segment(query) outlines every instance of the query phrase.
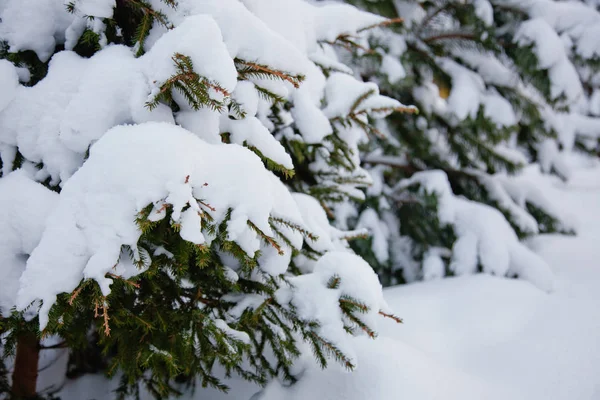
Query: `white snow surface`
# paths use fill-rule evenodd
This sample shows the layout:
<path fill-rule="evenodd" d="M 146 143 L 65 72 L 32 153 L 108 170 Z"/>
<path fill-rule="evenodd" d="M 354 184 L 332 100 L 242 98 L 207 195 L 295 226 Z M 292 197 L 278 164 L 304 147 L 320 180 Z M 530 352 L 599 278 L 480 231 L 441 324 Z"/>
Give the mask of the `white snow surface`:
<path fill-rule="evenodd" d="M 546 175 L 538 175 L 537 183 L 558 208 L 573 210 L 579 222 L 578 236 L 547 235 L 536 238 L 529 244 L 550 266 L 556 278 L 556 291 L 547 294 L 525 281 L 480 274 L 409 284 L 384 290 L 384 298 L 405 321 L 401 326 L 391 321 L 379 323 L 379 337 L 373 340 L 363 336 L 351 340 L 358 365 L 352 374 L 333 363 L 325 372 L 312 362 L 310 354 L 301 364 L 304 370 L 298 383 L 290 388 L 274 380 L 264 390 L 241 380 L 232 380 L 229 394 L 198 388 L 194 395 L 183 396 L 184 400 L 255 400 L 308 399 L 339 400 L 394 400 L 405 397 L 416 400 L 450 399 L 473 400 L 597 400 L 600 395 L 600 383 L 596 372 L 600 369 L 600 349 L 597 345 L 600 334 L 600 272 L 598 243 L 600 239 L 600 164 L 591 165 L 569 159 L 575 174 L 567 184 Z M 98 375 L 88 375 L 66 384 L 60 394 L 64 400 L 110 400 L 118 383 L 117 379 L 110 382 Z M 66 367 L 59 363 L 56 368 L 41 372 L 41 379 L 62 383 L 60 375 Z"/>

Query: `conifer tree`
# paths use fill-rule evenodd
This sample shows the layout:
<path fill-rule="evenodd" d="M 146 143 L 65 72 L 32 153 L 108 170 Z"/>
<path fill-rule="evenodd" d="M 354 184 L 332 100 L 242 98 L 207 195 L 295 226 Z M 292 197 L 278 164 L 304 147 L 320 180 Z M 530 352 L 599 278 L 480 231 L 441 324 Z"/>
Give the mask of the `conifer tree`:
<path fill-rule="evenodd" d="M 596 119 L 599 47 L 597 41 L 598 13 L 584 2 L 484 0 L 463 1 L 445 0 L 424 1 L 356 0 L 350 2 L 395 20 L 386 30 L 374 29 L 368 39 L 346 37 L 342 50 L 360 66 L 363 79 L 377 83 L 384 94 L 418 107 L 420 114 L 409 117 L 395 115 L 376 125 L 380 134 L 363 148 L 363 163 L 377 182 L 368 192 L 368 199 L 357 214 L 351 206 L 343 208 L 338 226 L 370 229 L 373 237 L 353 242 L 353 246 L 377 269 L 384 285 L 443 276 L 483 271 L 495 274 L 523 277 L 548 290 L 552 287 L 550 271 L 544 262 L 516 241 L 538 233 L 554 232 L 573 233 L 573 227 L 563 215 L 528 182 L 527 174 L 536 173 L 536 168 L 568 180 L 570 170 L 563 155 L 574 149 L 595 153 L 600 130 L 600 121 Z"/>
<path fill-rule="evenodd" d="M 360 199 L 371 178 L 360 166 L 358 145 L 376 130 L 372 121 L 406 109 L 399 101 L 380 95 L 377 85 L 356 80 L 350 67 L 339 60 L 333 49 L 349 35 L 357 36 L 386 23 L 386 19 L 339 3 L 316 8 L 303 0 L 72 0 L 11 0 L 0 5 L 0 155 L 2 163 L 0 224 L 3 231 L 0 276 L 3 288 L 0 304 L 3 359 L 15 363 L 11 391 L 12 398 L 34 397 L 37 356 L 46 338 L 57 335 L 78 361 L 90 346 L 101 351 L 108 375 L 121 374 L 121 394 L 137 394 L 142 387 L 161 399 L 197 383 L 227 390 L 226 378 L 234 374 L 261 384 L 277 376 L 293 381 L 292 361 L 299 355 L 300 342 L 307 343 L 323 368 L 332 359 L 351 369 L 356 363 L 347 337 L 362 334 L 375 338 L 377 317 L 398 320 L 386 306 L 377 277 L 367 263 L 351 252 L 347 240 L 365 232 L 339 230 L 330 226 L 331 207 L 349 199 Z"/>

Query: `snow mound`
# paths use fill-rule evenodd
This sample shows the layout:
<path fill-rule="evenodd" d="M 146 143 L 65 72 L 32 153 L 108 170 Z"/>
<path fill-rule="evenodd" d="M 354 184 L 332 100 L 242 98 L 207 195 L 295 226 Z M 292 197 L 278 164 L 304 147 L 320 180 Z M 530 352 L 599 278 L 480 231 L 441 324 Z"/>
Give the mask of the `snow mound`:
<path fill-rule="evenodd" d="M 311 398 L 323 400 L 362 400 L 366 399 L 395 400 L 402 398 L 425 400 L 442 399 L 485 400 L 516 398 L 507 395 L 505 390 L 486 383 L 457 369 L 448 368 L 435 361 L 420 351 L 400 341 L 384 337 L 371 342 L 366 338 L 354 338 L 353 343 L 356 348 L 359 365 L 354 372 L 348 373 L 334 366 L 324 371 L 315 366 L 310 367 L 303 373 L 302 378 L 298 383 L 287 388 L 278 381 L 274 381 L 261 393 L 252 398 L 252 400 L 302 400 Z"/>

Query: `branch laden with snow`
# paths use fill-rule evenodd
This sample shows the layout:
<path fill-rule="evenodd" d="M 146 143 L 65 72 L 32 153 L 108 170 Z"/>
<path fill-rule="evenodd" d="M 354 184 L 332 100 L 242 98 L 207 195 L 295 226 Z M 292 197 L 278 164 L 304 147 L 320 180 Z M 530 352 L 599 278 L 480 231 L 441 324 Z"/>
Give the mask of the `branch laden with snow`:
<path fill-rule="evenodd" d="M 358 36 L 364 28 L 384 24 L 387 19 L 340 4 L 316 6 L 301 0 L 270 1 L 208 0 L 153 1 L 76 0 L 65 5 L 53 0 L 37 2 L 10 1 L 0 8 L 0 37 L 4 60 L 0 60 L 0 81 L 6 89 L 0 96 L 0 154 L 5 182 L 21 167 L 35 180 L 58 192 L 34 229 L 35 242 L 21 250 L 31 255 L 25 264 L 6 267 L 15 281 L 21 274 L 19 294 L 2 301 L 21 310 L 39 308 L 39 327 L 45 334 L 58 333 L 69 343 L 85 343 L 90 326 L 101 335 L 100 347 L 111 352 L 109 371 L 122 373 L 124 392 L 135 391 L 141 381 L 158 397 L 175 393 L 174 377 L 226 390 L 226 382 L 213 373 L 215 364 L 262 385 L 273 376 L 296 380 L 292 366 L 302 341 L 309 343 L 322 367 L 334 358 L 350 369 L 357 364 L 349 338 L 353 335 L 376 336 L 376 318 L 394 317 L 381 296 L 381 286 L 369 265 L 350 251 L 347 240 L 365 232 L 333 229 L 326 215 L 342 200 L 363 197 L 361 190 L 371 179 L 360 166 L 359 143 L 378 133 L 372 122 L 396 111 L 411 111 L 398 101 L 380 94 L 377 85 L 360 82 L 332 49 L 339 37 Z"/>

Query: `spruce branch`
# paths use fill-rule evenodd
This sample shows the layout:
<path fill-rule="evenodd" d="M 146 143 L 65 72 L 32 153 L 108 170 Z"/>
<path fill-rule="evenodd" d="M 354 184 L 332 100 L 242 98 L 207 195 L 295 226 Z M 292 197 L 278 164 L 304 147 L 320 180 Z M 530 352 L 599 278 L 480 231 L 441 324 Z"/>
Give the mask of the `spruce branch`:
<path fill-rule="evenodd" d="M 229 108 L 230 112 L 234 112 L 233 113 L 237 119 L 242 119 L 246 118 L 247 114 L 245 110 L 242 108 L 241 104 L 236 101 L 232 98 L 229 103 Z"/>
<path fill-rule="evenodd" d="M 369 237 L 371 237 L 370 236 L 369 232 L 365 229 L 360 229 L 358 230 L 348 231 L 343 233 L 343 235 L 338 238 L 349 241 L 353 240 L 360 239 L 365 239 Z"/>
<path fill-rule="evenodd" d="M 154 10 L 152 5 L 143 0 L 125 0 L 130 7 L 151 16 L 167 29 L 173 29 L 174 26 L 169 22 L 165 14 L 159 11 Z"/>
<path fill-rule="evenodd" d="M 353 104 L 350 109 L 350 115 L 354 114 L 357 108 L 367 99 L 372 96 L 376 94 L 376 89 L 372 89 L 367 91 L 357 98 L 355 102 Z"/>
<path fill-rule="evenodd" d="M 326 41 L 320 42 L 332 46 L 339 46 L 347 50 L 353 54 L 356 50 L 361 50 L 367 54 L 379 57 L 382 57 L 378 52 L 374 50 L 364 46 L 354 41 L 350 35 L 344 34 L 339 36 L 333 41 Z"/>
<path fill-rule="evenodd" d="M 376 28 L 381 27 L 387 27 L 391 25 L 404 23 L 404 19 L 400 17 L 396 17 L 396 18 L 387 19 L 382 22 L 367 26 L 363 28 L 358 29 L 357 32 L 359 33 Z"/>
<path fill-rule="evenodd" d="M 340 305 L 346 306 L 350 305 L 353 310 L 357 310 L 362 313 L 367 313 L 370 309 L 367 305 L 349 296 L 345 295 L 344 295 L 339 299 Z"/>
<path fill-rule="evenodd" d="M 255 85 L 255 89 L 256 89 L 259 96 L 260 97 L 274 104 L 285 103 L 286 100 L 282 97 L 281 96 L 270 91 L 269 90 L 257 85 Z"/>
<path fill-rule="evenodd" d="M 126 279 L 121 276 L 111 273 L 107 273 L 106 276 L 116 279 L 118 279 L 122 281 L 128 285 L 135 288 L 140 288 L 140 284 L 137 283 L 130 280 Z"/>
<path fill-rule="evenodd" d="M 312 330 L 305 333 L 305 335 L 313 346 L 313 350 L 323 369 L 328 365 L 322 349 L 324 349 L 329 354 L 338 362 L 345 366 L 347 370 L 352 370 L 356 367 L 347 356 L 331 342 L 322 337 Z"/>
<path fill-rule="evenodd" d="M 256 76 L 265 78 L 277 79 L 289 82 L 297 89 L 300 85 L 305 78 L 303 75 L 295 75 L 281 71 L 259 63 L 246 61 L 236 58 L 234 61 L 240 78 L 244 80 L 251 76 Z"/>
<path fill-rule="evenodd" d="M 353 313 L 357 311 L 361 313 L 366 313 L 369 309 L 366 305 L 359 302 L 344 295 L 339 301 L 341 310 L 345 317 L 352 322 L 366 333 L 369 337 L 373 339 L 377 336 L 376 332 L 371 329 L 371 328 Z"/>
<path fill-rule="evenodd" d="M 209 204 L 201 200 L 198 200 L 198 203 L 202 205 L 207 208 L 213 212 L 216 212 L 217 210 Z M 200 214 L 201 218 L 203 215 Z"/>
<path fill-rule="evenodd" d="M 79 295 L 81 292 L 83 288 L 83 285 L 81 285 L 74 291 L 73 292 L 68 301 L 69 305 L 72 305 L 75 300 Z"/>
<path fill-rule="evenodd" d="M 309 231 L 304 227 L 300 225 L 286 220 L 282 218 L 276 217 L 271 216 L 269 219 L 271 223 L 279 224 L 287 227 L 295 231 L 299 232 L 305 237 L 312 241 L 318 241 L 318 236 Z"/>
<path fill-rule="evenodd" d="M 136 57 L 141 57 L 144 53 L 144 43 L 150 32 L 150 30 L 153 24 L 154 18 L 151 14 L 145 12 L 142 17 L 141 21 L 136 29 L 135 34 L 137 46 Z"/>
<path fill-rule="evenodd" d="M 247 225 L 254 231 L 266 242 L 277 250 L 279 255 L 284 255 L 284 252 L 281 247 L 275 240 L 275 239 L 267 235 L 258 228 L 254 223 L 249 220 L 248 219 Z"/>
<path fill-rule="evenodd" d="M 176 89 L 181 92 L 193 109 L 197 110 L 203 107 L 209 107 L 216 111 L 222 112 L 224 107 L 224 103 L 210 97 L 209 89 L 220 93 L 225 97 L 230 97 L 230 93 L 218 84 L 202 77 L 194 71 L 193 64 L 191 58 L 180 53 L 176 53 L 172 58 L 176 66 L 177 73 L 171 77 L 161 85 L 159 93 L 150 101 L 145 104 L 151 111 L 162 101 L 168 104 L 173 103 L 172 90 Z"/>
<path fill-rule="evenodd" d="M 428 43 L 434 42 L 440 40 L 456 39 L 475 40 L 479 39 L 473 33 L 469 32 L 447 32 L 423 38 L 422 39 L 423 42 Z"/>
<path fill-rule="evenodd" d="M 340 276 L 336 274 L 330 278 L 327 284 L 327 288 L 332 289 L 338 289 L 340 285 L 341 281 L 341 277 Z"/>
<path fill-rule="evenodd" d="M 110 330 L 109 322 L 110 318 L 108 312 L 108 304 L 105 297 L 102 304 L 102 305 L 103 313 L 103 315 L 102 313 L 103 319 L 104 333 L 106 337 L 110 336 L 111 328 Z"/>

